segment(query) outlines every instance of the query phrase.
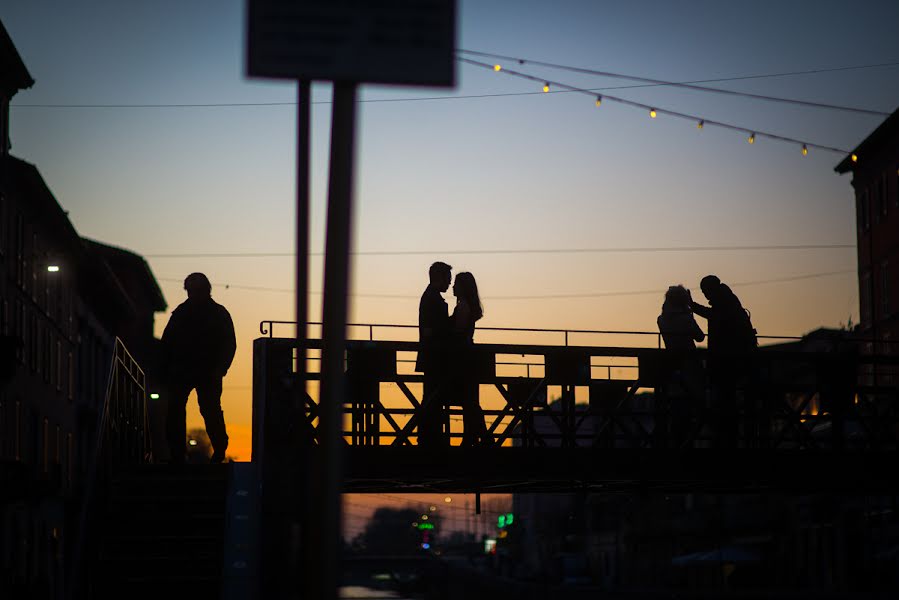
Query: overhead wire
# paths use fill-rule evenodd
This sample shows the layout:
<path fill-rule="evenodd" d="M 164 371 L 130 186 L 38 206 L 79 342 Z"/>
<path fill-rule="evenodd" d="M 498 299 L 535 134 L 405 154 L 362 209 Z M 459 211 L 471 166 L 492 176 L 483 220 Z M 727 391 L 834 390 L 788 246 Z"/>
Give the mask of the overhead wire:
<path fill-rule="evenodd" d="M 498 301 L 570 299 L 582 299 L 647 295 L 664 293 L 665 289 L 655 289 L 651 290 L 640 290 L 555 294 L 517 295 L 484 296 L 483 300 Z M 803 280 L 855 273 L 854 269 L 840 270 L 806 274 L 785 277 L 732 283 L 730 287 L 744 287 L 769 284 L 794 282 Z M 259 291 L 283 293 L 295 293 L 293 288 L 274 288 L 259 286 L 238 285 L 226 283 L 224 284 L 213 284 L 213 287 L 251 291 Z M 408 294 L 350 293 L 350 297 L 386 299 L 419 300 L 419 295 Z M 157 278 L 158 281 L 182 283 L 183 279 L 169 278 Z M 309 291 L 310 295 L 322 295 L 322 291 Z"/>
<path fill-rule="evenodd" d="M 80 109 L 106 109 L 201 108 L 266 107 L 291 107 L 297 105 L 297 100 L 270 102 L 216 102 L 194 103 L 13 103 L 9 108 Z M 612 90 L 699 84 L 783 77 L 899 66 L 899 62 L 878 63 L 829 68 L 813 69 L 784 72 L 695 80 L 680 82 L 652 83 L 618 86 L 607 86 L 587 89 L 594 92 Z M 436 101 L 539 95 L 543 92 L 508 92 L 500 93 L 388 98 L 359 98 L 356 103 L 382 103 Z M 311 105 L 329 105 L 333 102 L 328 100 L 312 101 Z M 549 93 L 571 93 L 571 90 L 556 90 Z"/>
<path fill-rule="evenodd" d="M 610 247 L 586 248 L 488 249 L 414 250 L 388 250 L 354 251 L 349 254 L 356 256 L 392 256 L 453 255 L 556 254 L 641 253 L 749 251 L 797 251 L 829 249 L 856 249 L 856 244 L 776 244 L 772 245 L 728 245 L 706 246 Z M 191 253 L 155 253 L 143 254 L 143 258 L 162 259 L 209 258 L 267 258 L 294 257 L 296 252 L 193 252 Z M 310 252 L 309 256 L 323 256 L 324 252 Z"/>

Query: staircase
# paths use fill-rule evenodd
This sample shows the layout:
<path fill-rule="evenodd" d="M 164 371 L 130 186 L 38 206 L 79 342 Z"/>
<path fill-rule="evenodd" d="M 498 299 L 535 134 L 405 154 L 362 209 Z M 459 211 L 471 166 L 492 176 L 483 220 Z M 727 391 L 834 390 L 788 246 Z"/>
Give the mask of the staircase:
<path fill-rule="evenodd" d="M 228 463 L 219 465 L 143 465 L 132 468 L 116 477 L 111 484 L 107 507 L 101 521 L 98 579 L 92 583 L 94 598 L 150 598 L 168 600 L 179 598 L 222 598 L 222 588 L 227 510 L 226 505 L 231 468 Z"/>

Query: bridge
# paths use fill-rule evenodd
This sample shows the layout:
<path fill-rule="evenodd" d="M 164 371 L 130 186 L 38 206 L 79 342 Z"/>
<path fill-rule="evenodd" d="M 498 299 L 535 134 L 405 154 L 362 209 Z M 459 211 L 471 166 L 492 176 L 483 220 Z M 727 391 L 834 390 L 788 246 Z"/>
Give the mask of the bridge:
<path fill-rule="evenodd" d="M 701 365 L 709 358 L 705 349 L 686 355 L 663 350 L 658 332 L 640 332 L 490 328 L 477 331 L 482 338 L 514 337 L 530 343 L 476 343 L 472 370 L 492 443 L 489 447 L 461 447 L 461 406 L 448 406 L 450 445 L 440 448 L 418 446 L 418 429 L 422 406 L 422 375 L 413 371 L 417 347 L 415 326 L 355 324 L 346 348 L 346 396 L 343 406 L 343 491 L 348 492 L 483 492 L 606 491 L 641 489 L 730 491 L 760 489 L 819 491 L 896 489 L 896 477 L 887 476 L 895 462 L 899 429 L 897 356 L 864 354 L 858 341 L 839 335 L 826 342 L 807 343 L 799 338 L 761 338 L 762 346 L 750 354 L 733 358 L 743 367 L 731 406 L 716 404 L 714 390 L 684 382 L 685 360 Z M 308 339 L 306 379 L 297 373 L 295 339 L 275 336 L 275 327 L 288 328 L 290 322 L 264 321 L 254 345 L 254 461 L 287 451 L 272 440 L 284 440 L 286 427 L 292 428 L 289 438 L 314 456 L 318 450 L 317 428 L 320 339 Z"/>
<path fill-rule="evenodd" d="M 730 407 L 710 400 L 716 395 L 683 375 L 709 358 L 703 350 L 683 356 L 664 350 L 656 332 L 483 329 L 473 350 L 472 370 L 492 445 L 481 447 L 461 447 L 461 407 L 448 406 L 449 445 L 435 449 L 417 444 L 422 403 L 422 374 L 414 372 L 416 327 L 354 324 L 346 348 L 346 394 L 342 403 L 341 482 L 343 492 L 535 492 L 611 493 L 620 491 L 701 492 L 758 491 L 894 493 L 899 423 L 899 358 L 893 353 L 876 354 L 846 334 L 818 340 L 777 338 L 739 359 L 743 372 Z M 320 443 L 318 389 L 321 339 L 309 339 L 300 352 L 294 338 L 276 337 L 273 330 L 290 324 L 264 321 L 254 347 L 253 463 L 195 466 L 182 471 L 152 464 L 143 371 L 118 341 L 72 555 L 67 562 L 69 597 L 99 598 L 125 586 L 148 598 L 176 591 L 233 598 L 309 584 L 312 598 L 336 579 L 323 574 L 336 569 L 338 529 L 323 518 L 330 500 L 320 489 L 323 449 Z M 518 344 L 497 339 L 514 336 Z M 297 368 L 302 355 L 308 369 Z"/>

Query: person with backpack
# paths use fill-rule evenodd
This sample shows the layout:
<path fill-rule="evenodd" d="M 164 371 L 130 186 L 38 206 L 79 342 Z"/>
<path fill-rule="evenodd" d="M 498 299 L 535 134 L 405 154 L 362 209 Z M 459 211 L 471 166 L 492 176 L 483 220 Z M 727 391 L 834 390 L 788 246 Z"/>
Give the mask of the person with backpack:
<path fill-rule="evenodd" d="M 691 302 L 693 313 L 708 320 L 708 371 L 715 408 L 718 415 L 716 430 L 718 447 L 736 447 L 739 433 L 736 391 L 740 379 L 748 373 L 747 355 L 757 346 L 757 338 L 748 313 L 732 290 L 715 275 L 708 275 L 700 281 L 700 287 L 710 306 Z"/>

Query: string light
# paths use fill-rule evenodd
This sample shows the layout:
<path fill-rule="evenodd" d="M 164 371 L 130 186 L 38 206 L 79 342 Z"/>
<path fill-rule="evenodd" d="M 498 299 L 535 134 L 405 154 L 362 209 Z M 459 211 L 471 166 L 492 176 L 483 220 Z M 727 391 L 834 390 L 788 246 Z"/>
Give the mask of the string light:
<path fill-rule="evenodd" d="M 757 135 L 778 141 L 792 143 L 808 148 L 812 147 L 846 156 L 850 151 L 832 146 L 809 142 L 770 132 L 762 132 L 747 130 L 740 126 L 722 121 L 704 119 L 700 116 L 667 109 L 663 109 L 666 115 L 689 120 L 696 124 L 698 129 L 702 129 L 707 125 L 723 128 L 742 133 L 751 132 L 747 141 L 753 145 Z M 539 77 L 526 73 L 514 70 L 503 69 L 502 73 L 536 82 L 543 82 L 543 92 L 549 92 L 550 84 L 565 91 L 589 95 L 598 107 L 603 99 L 649 111 L 650 118 L 657 118 L 660 109 L 648 105 L 614 96 L 604 95 L 597 95 L 595 90 L 590 90 L 555 81 L 551 82 Z M 494 63 L 485 63 L 467 58 L 459 57 L 460 62 L 484 68 L 493 69 Z M 522 59 L 516 59 L 520 65 L 525 63 Z M 852 162 L 857 162 L 856 156 Z"/>
<path fill-rule="evenodd" d="M 804 144 L 803 143 L 801 151 L 803 157 L 808 155 L 808 149 L 806 144 Z"/>
<path fill-rule="evenodd" d="M 852 155 L 851 153 L 851 162 L 855 163 L 859 160 L 858 159 L 857 155 L 853 153 Z"/>
<path fill-rule="evenodd" d="M 494 71 L 498 72 L 501 71 L 502 68 L 500 64 L 495 64 L 493 68 L 494 70 Z"/>

